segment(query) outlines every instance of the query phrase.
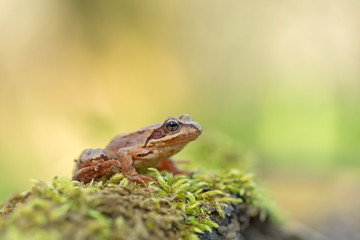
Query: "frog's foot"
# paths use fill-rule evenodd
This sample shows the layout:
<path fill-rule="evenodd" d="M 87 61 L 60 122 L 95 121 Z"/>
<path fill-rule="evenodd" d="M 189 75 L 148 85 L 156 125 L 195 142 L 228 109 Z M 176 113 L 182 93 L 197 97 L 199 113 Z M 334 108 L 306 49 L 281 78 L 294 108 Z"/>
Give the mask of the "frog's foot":
<path fill-rule="evenodd" d="M 160 171 L 165 170 L 175 175 L 178 174 L 189 174 L 192 172 L 185 170 L 179 170 L 174 162 L 169 158 L 162 161 L 156 165 L 156 169 L 158 169 Z"/>
<path fill-rule="evenodd" d="M 157 181 L 150 177 L 144 176 L 145 175 L 140 175 L 136 174 L 136 175 L 129 176 L 125 176 L 128 180 L 136 182 L 139 182 L 143 184 L 145 188 L 148 188 L 148 184 L 144 180 L 153 182 L 157 185 L 158 185 Z"/>
<path fill-rule="evenodd" d="M 101 171 L 106 170 L 107 172 L 112 171 L 112 172 L 116 172 L 116 169 L 112 168 L 114 165 L 118 166 L 119 169 L 121 169 L 121 165 L 119 161 L 117 160 L 106 160 L 106 161 L 98 163 L 95 167 L 94 170 L 97 171 Z"/>

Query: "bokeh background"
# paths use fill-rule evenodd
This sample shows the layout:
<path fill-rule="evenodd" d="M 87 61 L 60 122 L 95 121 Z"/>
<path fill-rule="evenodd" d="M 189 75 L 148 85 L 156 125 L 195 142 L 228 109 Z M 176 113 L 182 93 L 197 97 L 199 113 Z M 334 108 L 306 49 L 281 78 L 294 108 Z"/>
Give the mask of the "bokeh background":
<path fill-rule="evenodd" d="M 204 127 L 203 136 L 189 146 L 178 158 L 185 157 L 191 160 L 195 168 L 214 170 L 224 168 L 240 168 L 250 162 L 259 180 L 289 220 L 320 232 L 327 239 L 359 239 L 360 219 L 360 105 L 360 2 L 355 0 L 251 1 L 121 1 L 117 2 L 85 1 L 49 1 L 1 0 L 0 8 L 0 201 L 6 200 L 13 193 L 25 190 L 31 185 L 29 178 L 49 180 L 54 176 L 71 176 L 73 161 L 85 147 L 104 147 L 114 135 L 162 121 L 168 116 L 188 113 Z M 206 155 L 196 154 L 196 149 L 206 149 Z M 226 155 L 227 162 L 219 162 Z M 208 157 L 207 163 L 201 156 Z"/>

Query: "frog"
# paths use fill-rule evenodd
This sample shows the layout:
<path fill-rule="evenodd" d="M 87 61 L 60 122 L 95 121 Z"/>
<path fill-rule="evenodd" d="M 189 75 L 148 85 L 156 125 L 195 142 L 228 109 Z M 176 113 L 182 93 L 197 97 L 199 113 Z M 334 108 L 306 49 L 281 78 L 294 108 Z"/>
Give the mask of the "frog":
<path fill-rule="evenodd" d="M 76 164 L 73 175 L 73 179 L 81 182 L 88 183 L 94 180 L 98 180 L 105 176 L 111 175 L 120 171 L 127 180 L 142 183 L 146 189 L 148 185 L 145 181 L 153 182 L 157 185 L 157 181 L 150 177 L 138 174 L 146 172 L 149 167 L 156 167 L 159 171 L 166 170 L 174 174 L 188 173 L 185 171 L 179 170 L 171 157 L 183 149 L 188 143 L 197 139 L 202 134 L 202 127 L 187 114 L 183 114 L 178 117 L 168 117 L 164 122 L 155 124 L 136 130 L 132 132 L 115 136 L 105 148 L 86 149 L 82 152 L 77 160 L 75 160 Z"/>

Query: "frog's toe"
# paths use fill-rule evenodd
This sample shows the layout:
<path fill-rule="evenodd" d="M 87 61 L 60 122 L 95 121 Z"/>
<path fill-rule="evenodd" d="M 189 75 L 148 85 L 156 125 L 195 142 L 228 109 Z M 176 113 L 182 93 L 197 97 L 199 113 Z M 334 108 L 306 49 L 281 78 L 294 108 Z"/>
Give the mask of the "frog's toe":
<path fill-rule="evenodd" d="M 158 185 L 157 181 L 149 177 L 142 175 L 136 175 L 128 177 L 127 177 L 129 180 L 142 183 L 146 189 L 147 187 L 148 189 L 148 185 L 145 181 L 145 180 L 147 181 L 151 181 L 155 183 L 157 185 Z"/>
<path fill-rule="evenodd" d="M 145 180 L 153 182 L 158 186 L 158 182 L 154 179 L 153 178 L 141 175 L 140 175 L 143 180 Z"/>
<path fill-rule="evenodd" d="M 129 179 L 130 180 L 136 182 L 142 183 L 146 189 L 147 187 L 148 189 L 148 186 L 146 182 L 139 176 L 134 176 Z"/>

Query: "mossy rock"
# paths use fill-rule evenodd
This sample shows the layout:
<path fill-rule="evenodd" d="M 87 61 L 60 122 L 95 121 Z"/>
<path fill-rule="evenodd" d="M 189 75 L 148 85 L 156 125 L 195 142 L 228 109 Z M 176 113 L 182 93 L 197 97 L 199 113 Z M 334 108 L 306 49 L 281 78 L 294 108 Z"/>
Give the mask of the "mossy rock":
<path fill-rule="evenodd" d="M 130 182 L 120 174 L 116 174 L 107 180 L 85 184 L 65 178 L 56 177 L 49 183 L 36 181 L 31 190 L 20 194 L 5 202 L 1 211 L 0 224 L 0 239 L 246 239 L 247 230 L 252 228 L 252 222 L 256 221 L 264 226 L 274 226 L 270 221 L 272 215 L 268 207 L 268 202 L 264 200 L 251 175 L 236 171 L 228 171 L 217 174 L 200 172 L 189 175 L 174 175 L 164 172 L 162 176 L 156 169 L 150 169 L 150 173 L 158 181 L 159 186 L 151 184 L 146 190 L 141 184 Z M 278 238 L 269 239 L 287 239 L 277 231 Z"/>

